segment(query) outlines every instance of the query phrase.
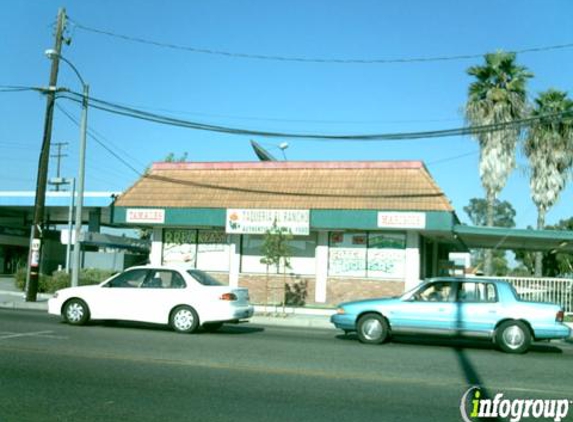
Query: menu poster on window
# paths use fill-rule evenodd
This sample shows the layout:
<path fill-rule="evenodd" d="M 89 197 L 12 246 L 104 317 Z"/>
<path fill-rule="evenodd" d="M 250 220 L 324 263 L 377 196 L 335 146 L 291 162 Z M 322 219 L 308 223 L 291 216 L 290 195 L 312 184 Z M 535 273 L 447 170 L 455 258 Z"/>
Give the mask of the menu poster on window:
<path fill-rule="evenodd" d="M 329 254 L 329 274 L 332 275 L 347 276 L 366 277 L 366 247 L 363 248 L 331 248 Z"/>
<path fill-rule="evenodd" d="M 197 234 L 196 230 L 176 229 L 165 229 L 163 233 L 163 254 L 162 259 L 164 264 L 184 264 L 194 268 L 196 264 Z"/>
<path fill-rule="evenodd" d="M 368 249 L 368 277 L 393 278 L 401 279 L 405 277 L 405 269 L 406 255 L 405 250 L 395 249 Z"/>

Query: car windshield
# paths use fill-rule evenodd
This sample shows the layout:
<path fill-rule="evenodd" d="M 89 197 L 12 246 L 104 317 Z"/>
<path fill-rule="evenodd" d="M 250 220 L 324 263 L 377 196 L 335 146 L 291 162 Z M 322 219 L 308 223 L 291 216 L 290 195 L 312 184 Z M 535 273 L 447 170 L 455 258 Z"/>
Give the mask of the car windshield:
<path fill-rule="evenodd" d="M 187 270 L 187 271 L 194 279 L 200 283 L 205 286 L 219 286 L 223 285 L 222 283 L 213 277 L 206 273 L 200 270 L 192 269 L 191 270 Z"/>

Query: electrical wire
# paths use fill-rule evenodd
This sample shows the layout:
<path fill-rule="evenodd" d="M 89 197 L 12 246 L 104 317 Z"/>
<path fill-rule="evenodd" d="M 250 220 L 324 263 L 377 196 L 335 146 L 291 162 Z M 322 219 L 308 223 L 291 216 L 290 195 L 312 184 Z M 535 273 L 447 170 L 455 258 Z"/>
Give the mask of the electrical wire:
<path fill-rule="evenodd" d="M 472 135 L 477 135 L 496 131 L 509 130 L 520 130 L 541 119 L 560 119 L 572 115 L 572 111 L 529 117 L 502 123 L 478 126 L 473 126 L 431 131 L 366 134 L 329 134 L 277 132 L 243 129 L 225 126 L 207 124 L 199 122 L 180 119 L 136 109 L 95 98 L 89 97 L 89 107 L 119 115 L 162 124 L 198 130 L 248 136 L 257 136 L 271 138 L 288 138 L 294 140 L 304 139 L 318 141 L 377 141 L 425 139 Z M 80 103 L 83 99 L 82 94 L 72 91 L 67 91 L 59 96 Z"/>
<path fill-rule="evenodd" d="M 124 159 L 118 154 L 110 148 L 103 143 L 89 128 L 87 131 L 87 135 L 96 142 L 110 154 L 131 170 L 139 176 L 143 174 Z M 79 127 L 80 123 L 69 113 L 61 106 L 58 104 L 55 106 L 69 119 Z"/>
<path fill-rule="evenodd" d="M 310 63 L 333 64 L 398 64 L 419 63 L 442 62 L 451 61 L 470 60 L 478 58 L 483 58 L 484 53 L 476 54 L 468 54 L 445 56 L 405 58 L 387 59 L 383 58 L 369 59 L 363 59 L 351 58 L 347 59 L 327 58 L 293 57 L 274 55 L 269 55 L 242 53 L 185 46 L 171 43 L 161 42 L 143 38 L 121 34 L 84 25 L 72 19 L 68 19 L 76 28 L 88 32 L 123 40 L 157 47 L 208 55 L 220 56 L 233 58 L 288 62 Z M 551 45 L 527 48 L 509 51 L 507 52 L 518 54 L 535 53 L 573 48 L 573 43 Z"/>
<path fill-rule="evenodd" d="M 0 92 L 14 92 L 33 91 L 37 91 L 40 89 L 36 87 L 22 86 L 21 86 L 0 85 Z"/>

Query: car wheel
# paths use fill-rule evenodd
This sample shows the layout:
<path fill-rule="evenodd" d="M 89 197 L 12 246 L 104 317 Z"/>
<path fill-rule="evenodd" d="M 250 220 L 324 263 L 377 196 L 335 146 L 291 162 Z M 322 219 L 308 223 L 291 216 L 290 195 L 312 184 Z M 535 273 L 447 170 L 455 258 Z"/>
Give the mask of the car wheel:
<path fill-rule="evenodd" d="M 203 325 L 203 329 L 208 332 L 215 332 L 219 330 L 223 325 L 222 321 L 218 323 L 207 323 Z"/>
<path fill-rule="evenodd" d="M 503 351 L 509 353 L 525 353 L 529 348 L 532 340 L 530 330 L 523 322 L 517 321 L 506 321 L 499 326 L 496 331 L 495 338 L 496 342 Z"/>
<path fill-rule="evenodd" d="M 183 333 L 192 333 L 197 330 L 197 328 L 199 325 L 199 320 L 196 311 L 192 308 L 188 306 L 180 306 L 175 308 L 171 314 L 170 321 L 170 325 L 176 332 Z"/>
<path fill-rule="evenodd" d="M 90 316 L 89 309 L 87 305 L 83 300 L 79 299 L 72 299 L 65 303 L 63 310 L 63 316 L 66 322 L 72 325 L 83 325 L 89 320 Z"/>
<path fill-rule="evenodd" d="M 385 318 L 377 314 L 366 314 L 359 319 L 357 326 L 357 332 L 360 342 L 367 344 L 381 344 L 387 339 L 389 332 L 389 325 Z"/>

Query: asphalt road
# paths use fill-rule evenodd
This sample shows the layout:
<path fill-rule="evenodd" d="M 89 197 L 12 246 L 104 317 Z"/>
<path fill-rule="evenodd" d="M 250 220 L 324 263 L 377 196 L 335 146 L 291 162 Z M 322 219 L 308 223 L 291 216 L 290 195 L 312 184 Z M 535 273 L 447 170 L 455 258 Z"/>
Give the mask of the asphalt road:
<path fill-rule="evenodd" d="M 573 343 L 542 343 L 525 355 L 506 355 L 483 343 L 399 340 L 380 346 L 363 346 L 354 338 L 333 330 L 296 329 L 249 325 L 232 326 L 214 334 L 180 335 L 162 327 L 121 323 L 103 323 L 80 327 L 69 326 L 41 312 L 0 310 L 0 421 L 305 421 L 460 421 L 460 399 L 469 386 L 480 384 L 491 396 L 501 391 L 507 398 L 573 398 Z M 573 421 L 573 404 L 567 420 Z"/>

